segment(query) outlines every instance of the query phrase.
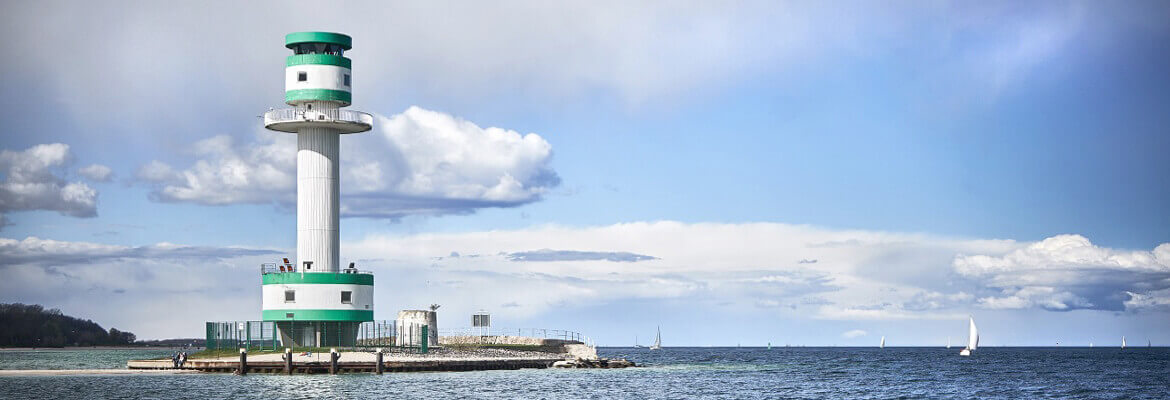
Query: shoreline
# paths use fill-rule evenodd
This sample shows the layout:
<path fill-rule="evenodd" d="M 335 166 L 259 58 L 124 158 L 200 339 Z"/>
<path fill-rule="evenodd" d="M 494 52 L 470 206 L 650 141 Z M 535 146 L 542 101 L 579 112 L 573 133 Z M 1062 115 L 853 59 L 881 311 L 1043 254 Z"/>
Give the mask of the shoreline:
<path fill-rule="evenodd" d="M 6 370 L 0 369 L 0 377 L 42 376 L 95 375 L 167 375 L 190 374 L 197 374 L 201 372 L 194 370 L 146 370 L 124 369 L 63 369 L 59 370 L 47 369 L 15 370 Z"/>

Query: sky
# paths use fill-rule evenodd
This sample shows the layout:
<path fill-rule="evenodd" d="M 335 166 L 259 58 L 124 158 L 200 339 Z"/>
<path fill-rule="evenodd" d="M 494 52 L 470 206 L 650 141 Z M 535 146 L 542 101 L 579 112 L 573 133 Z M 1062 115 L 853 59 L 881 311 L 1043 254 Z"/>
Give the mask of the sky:
<path fill-rule="evenodd" d="M 0 273 L 0 302 L 37 303 L 148 338 L 200 337 L 205 321 L 260 319 L 259 265 L 295 253 L 295 136 L 265 130 L 257 116 L 282 103 L 285 33 L 332 30 L 353 36 L 353 109 L 375 114 L 374 130 L 341 138 L 341 259 L 375 273 L 375 319 L 393 319 L 399 310 L 440 304 L 440 329 L 468 327 L 472 311 L 489 310 L 496 326 L 579 330 L 601 346 L 646 343 L 660 325 L 665 345 L 877 345 L 938 345 L 965 340 L 967 316 L 976 318 L 985 345 L 1119 345 L 1121 336 L 1170 346 L 1170 73 L 1170 5 L 1152 0 L 1110 4 L 1073 1 L 1007 2 L 346 2 L 328 8 L 313 2 L 7 2 L 0 5 L 0 49 L 8 56 L 0 66 Z"/>

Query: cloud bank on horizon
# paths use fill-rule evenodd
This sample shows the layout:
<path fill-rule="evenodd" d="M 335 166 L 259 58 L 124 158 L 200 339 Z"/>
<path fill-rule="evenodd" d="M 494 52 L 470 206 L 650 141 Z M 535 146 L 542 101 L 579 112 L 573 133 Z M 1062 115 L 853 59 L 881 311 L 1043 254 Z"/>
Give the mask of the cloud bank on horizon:
<path fill-rule="evenodd" d="M 753 309 L 762 316 L 781 316 L 834 321 L 900 320 L 910 322 L 961 318 L 972 312 L 1012 309 L 1063 312 L 1074 310 L 1133 313 L 1166 312 L 1170 307 L 1170 242 L 1150 251 L 1102 248 L 1077 235 L 1060 235 L 1036 242 L 948 238 L 929 235 L 830 229 L 774 223 L 719 224 L 661 221 L 578 228 L 550 226 L 504 231 L 369 237 L 361 241 L 343 243 L 343 254 L 379 276 L 394 277 L 376 285 L 379 318 L 386 318 L 398 309 L 437 302 L 454 315 L 492 307 L 502 320 L 522 320 L 560 309 L 572 309 L 632 301 L 681 302 L 697 310 Z M 0 239 L 0 257 L 14 261 L 4 267 L 12 278 L 0 283 L 0 290 L 35 302 L 47 294 L 34 288 L 48 285 L 64 296 L 58 302 L 129 327 L 115 312 L 89 303 L 95 292 L 106 292 L 114 301 L 168 303 L 206 310 L 207 315 L 183 315 L 182 319 L 223 319 L 221 310 L 197 306 L 202 302 L 223 302 L 225 296 L 242 304 L 258 303 L 255 269 L 244 266 L 278 258 L 280 252 L 268 249 L 206 248 L 162 244 L 134 248 L 28 238 L 20 241 Z M 157 296 L 161 293 L 184 293 L 194 290 L 217 292 L 217 298 Z M 143 330 L 144 334 L 160 337 L 183 334 L 177 319 L 175 329 Z M 574 255 L 517 263 L 516 254 Z M 654 254 L 634 261 L 609 254 Z M 113 279 L 103 272 L 112 269 L 135 279 Z M 577 248 L 571 251 L 526 250 L 534 248 Z M 190 272 L 200 276 L 194 282 L 182 277 Z M 236 312 L 241 319 L 253 318 L 245 310 Z M 810 257 L 820 260 L 814 264 L 799 262 Z M 865 335 L 853 332 L 846 339 Z"/>

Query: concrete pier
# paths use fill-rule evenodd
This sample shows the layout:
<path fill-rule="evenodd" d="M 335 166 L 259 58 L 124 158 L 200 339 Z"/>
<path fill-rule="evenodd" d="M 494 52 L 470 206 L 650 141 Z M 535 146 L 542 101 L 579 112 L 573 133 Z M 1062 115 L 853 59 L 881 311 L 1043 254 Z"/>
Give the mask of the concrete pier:
<path fill-rule="evenodd" d="M 552 356 L 544 358 L 495 358 L 473 359 L 446 359 L 384 360 L 382 364 L 382 370 L 388 372 L 453 371 L 537 369 L 550 367 L 565 358 Z M 249 361 L 245 365 L 246 373 L 283 373 L 306 374 L 351 373 L 377 373 L 379 369 L 376 360 L 364 361 L 338 361 L 334 372 L 330 361 L 313 361 L 291 362 L 291 372 L 286 372 L 287 363 L 283 361 Z M 204 372 L 218 372 L 231 373 L 240 370 L 240 361 L 232 360 L 211 359 L 209 360 L 190 360 L 180 369 Z M 132 370 L 173 370 L 170 360 L 130 360 L 126 366 Z M 347 353 L 343 353 L 340 359 L 345 359 Z"/>

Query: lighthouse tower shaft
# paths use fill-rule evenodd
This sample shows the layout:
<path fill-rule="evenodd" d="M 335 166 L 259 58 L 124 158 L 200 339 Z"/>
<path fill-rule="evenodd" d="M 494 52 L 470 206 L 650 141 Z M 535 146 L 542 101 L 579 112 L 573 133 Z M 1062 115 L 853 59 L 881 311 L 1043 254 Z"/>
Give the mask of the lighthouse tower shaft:
<path fill-rule="evenodd" d="M 319 127 L 304 127 L 298 131 L 297 174 L 297 255 L 298 265 L 307 266 L 306 262 L 312 263 L 304 272 L 339 272 L 339 141 L 340 133 L 334 129 Z"/>

